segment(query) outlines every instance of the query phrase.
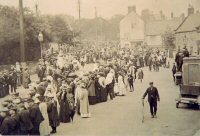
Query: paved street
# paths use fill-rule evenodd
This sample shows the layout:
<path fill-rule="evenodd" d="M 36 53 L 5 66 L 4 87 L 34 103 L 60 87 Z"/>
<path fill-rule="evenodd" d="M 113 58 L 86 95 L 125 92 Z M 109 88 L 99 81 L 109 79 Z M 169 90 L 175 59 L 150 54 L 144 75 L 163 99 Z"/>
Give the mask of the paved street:
<path fill-rule="evenodd" d="M 114 100 L 92 106 L 90 106 L 90 110 L 92 114 L 92 118 L 86 119 L 81 118 L 77 115 L 73 123 L 66 124 L 62 124 L 58 129 L 58 135 L 97 135 L 101 136 L 112 135 L 118 135 L 151 136 L 190 136 L 194 135 L 196 131 L 200 128 L 200 123 L 199 119 L 200 117 L 199 110 L 194 108 L 190 108 L 184 105 L 179 105 L 182 107 L 176 110 L 175 103 L 175 99 L 179 92 L 179 87 L 174 85 L 173 81 L 172 83 L 171 69 L 163 69 L 161 68 L 160 72 L 150 72 L 146 69 L 144 70 L 145 78 L 143 84 L 136 80 L 135 88 L 135 92 L 131 93 L 130 92 L 124 97 L 118 97 Z M 150 118 L 149 109 L 146 97 L 145 101 L 145 122 L 141 123 L 142 113 L 141 98 L 145 90 L 148 86 L 149 81 L 153 81 L 158 89 L 161 97 L 161 101 L 158 105 L 158 118 L 154 119 Z M 88 68 L 92 68 L 92 65 L 89 65 Z"/>

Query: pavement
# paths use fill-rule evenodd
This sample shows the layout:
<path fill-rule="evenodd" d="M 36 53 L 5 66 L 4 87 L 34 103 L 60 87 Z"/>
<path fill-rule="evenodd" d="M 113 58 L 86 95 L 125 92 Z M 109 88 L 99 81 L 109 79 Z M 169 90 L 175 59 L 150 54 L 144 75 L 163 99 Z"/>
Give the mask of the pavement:
<path fill-rule="evenodd" d="M 200 130 L 199 132 L 200 124 L 200 116 L 198 108 L 194 106 L 193 107 L 181 104 L 177 110 L 175 100 L 178 96 L 179 92 L 179 87 L 174 84 L 172 76 L 171 69 L 167 69 L 161 68 L 159 72 L 149 72 L 147 68 L 144 68 L 144 79 L 142 83 L 136 80 L 134 92 L 127 92 L 127 96 L 117 97 L 113 100 L 108 100 L 107 102 L 94 105 L 89 107 L 93 117 L 86 119 L 76 115 L 73 123 L 61 124 L 57 129 L 57 135 L 90 136 L 116 136 L 120 135 L 129 136 L 194 136 L 200 136 Z M 150 81 L 153 81 L 155 86 L 158 88 L 161 100 L 158 104 L 158 111 L 157 118 L 151 118 L 149 111 L 149 106 L 146 97 L 144 109 L 142 107 L 141 99 Z M 95 66 L 92 64 L 90 64 L 85 67 L 83 71 L 91 70 Z M 144 110 L 144 119 L 144 123 L 142 123 L 142 110 Z"/>

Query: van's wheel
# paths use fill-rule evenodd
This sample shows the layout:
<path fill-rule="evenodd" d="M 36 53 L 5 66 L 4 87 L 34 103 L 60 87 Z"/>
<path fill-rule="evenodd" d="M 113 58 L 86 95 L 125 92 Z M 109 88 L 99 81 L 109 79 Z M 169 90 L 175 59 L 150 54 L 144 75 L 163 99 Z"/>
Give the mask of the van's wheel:
<path fill-rule="evenodd" d="M 179 108 L 179 103 L 176 103 L 176 108 Z"/>

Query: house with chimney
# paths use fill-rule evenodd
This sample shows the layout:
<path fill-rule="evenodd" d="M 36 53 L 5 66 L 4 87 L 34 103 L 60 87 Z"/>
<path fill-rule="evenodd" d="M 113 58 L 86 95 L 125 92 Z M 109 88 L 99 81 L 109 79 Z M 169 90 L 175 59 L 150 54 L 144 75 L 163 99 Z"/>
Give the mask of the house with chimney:
<path fill-rule="evenodd" d="M 176 39 L 176 47 L 177 49 L 181 49 L 185 47 L 187 48 L 191 55 L 195 55 L 200 54 L 200 14 L 197 10 L 196 14 L 193 6 L 189 5 L 188 10 L 188 15 L 175 31 Z"/>
<path fill-rule="evenodd" d="M 121 47 L 127 47 L 134 46 L 138 44 L 140 44 L 144 42 L 145 34 L 144 35 L 145 30 L 145 26 L 144 22 L 141 18 L 136 12 L 136 6 L 129 6 L 128 9 L 128 13 L 120 22 L 120 41 Z"/>
<path fill-rule="evenodd" d="M 163 38 L 162 36 L 166 31 L 170 31 L 175 33 L 175 31 L 177 28 L 182 22 L 184 18 L 182 17 L 173 17 L 173 14 L 171 14 L 171 19 L 165 20 L 156 20 L 148 22 L 145 25 L 145 41 L 149 47 L 154 48 L 163 48 L 164 44 L 163 42 Z"/>

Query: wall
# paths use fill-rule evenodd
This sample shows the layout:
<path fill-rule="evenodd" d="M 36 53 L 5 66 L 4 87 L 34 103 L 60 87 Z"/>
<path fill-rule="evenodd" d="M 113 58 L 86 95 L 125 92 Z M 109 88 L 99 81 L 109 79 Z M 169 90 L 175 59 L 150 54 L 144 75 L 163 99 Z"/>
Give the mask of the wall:
<path fill-rule="evenodd" d="M 124 19 L 121 20 L 120 25 L 120 36 L 121 46 L 124 46 L 124 43 L 131 42 L 145 41 L 144 40 L 144 22 L 135 12 L 131 12 L 131 13 L 127 15 Z"/>
<path fill-rule="evenodd" d="M 176 33 L 176 48 L 179 49 L 179 48 L 181 49 L 185 46 L 186 46 L 188 50 L 192 55 L 196 55 L 196 54 L 198 50 L 197 44 L 196 41 L 199 40 L 200 40 L 200 33 L 198 33 L 195 31 L 191 32 L 179 33 Z"/>
<path fill-rule="evenodd" d="M 161 48 L 162 46 L 162 39 L 161 35 L 157 35 L 153 36 L 147 36 L 145 37 L 145 41 L 149 47 L 156 48 Z"/>

